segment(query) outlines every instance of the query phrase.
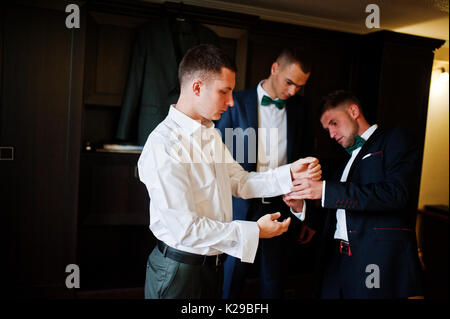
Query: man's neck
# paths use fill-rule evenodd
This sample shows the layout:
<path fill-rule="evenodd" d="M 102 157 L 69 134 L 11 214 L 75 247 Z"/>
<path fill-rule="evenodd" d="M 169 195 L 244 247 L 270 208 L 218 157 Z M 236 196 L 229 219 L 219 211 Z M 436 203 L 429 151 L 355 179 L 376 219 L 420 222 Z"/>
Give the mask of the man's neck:
<path fill-rule="evenodd" d="M 270 76 L 268 79 L 261 84 L 262 88 L 270 95 L 270 98 L 274 99 L 274 100 L 278 98 L 278 97 L 273 89 L 272 82 L 272 80 Z"/>
<path fill-rule="evenodd" d="M 358 134 L 360 136 L 366 132 L 371 126 L 371 125 L 364 121 L 365 122 L 359 123 L 359 127 Z"/>
<path fill-rule="evenodd" d="M 180 96 L 179 100 L 177 102 L 174 106 L 175 108 L 189 117 L 194 120 L 200 123 L 200 124 L 204 124 L 206 120 L 198 114 L 197 113 L 193 104 L 188 101 Z"/>

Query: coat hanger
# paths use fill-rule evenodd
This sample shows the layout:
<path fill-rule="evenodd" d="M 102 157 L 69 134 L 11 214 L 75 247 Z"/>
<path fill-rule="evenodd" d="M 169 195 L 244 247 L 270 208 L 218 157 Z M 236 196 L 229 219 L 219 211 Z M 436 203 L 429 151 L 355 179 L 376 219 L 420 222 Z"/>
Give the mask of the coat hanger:
<path fill-rule="evenodd" d="M 176 18 L 177 21 L 181 22 L 185 22 L 186 20 L 184 16 L 184 4 L 185 3 L 181 2 L 179 3 L 178 4 L 178 10 Z"/>

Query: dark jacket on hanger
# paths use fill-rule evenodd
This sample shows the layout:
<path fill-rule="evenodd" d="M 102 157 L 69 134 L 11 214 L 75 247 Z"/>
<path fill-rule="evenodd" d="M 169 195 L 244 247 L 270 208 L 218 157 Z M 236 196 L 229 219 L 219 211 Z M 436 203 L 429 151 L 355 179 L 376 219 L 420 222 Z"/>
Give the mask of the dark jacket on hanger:
<path fill-rule="evenodd" d="M 118 139 L 129 142 L 134 142 L 137 122 L 137 145 L 143 145 L 151 131 L 166 117 L 170 105 L 176 103 L 179 95 L 178 66 L 182 58 L 188 49 L 199 44 L 207 43 L 217 45 L 219 44 L 219 38 L 212 30 L 196 22 L 182 21 L 174 19 L 164 18 L 144 25 L 138 32 L 134 46 L 127 82 L 124 94 L 117 134 Z"/>

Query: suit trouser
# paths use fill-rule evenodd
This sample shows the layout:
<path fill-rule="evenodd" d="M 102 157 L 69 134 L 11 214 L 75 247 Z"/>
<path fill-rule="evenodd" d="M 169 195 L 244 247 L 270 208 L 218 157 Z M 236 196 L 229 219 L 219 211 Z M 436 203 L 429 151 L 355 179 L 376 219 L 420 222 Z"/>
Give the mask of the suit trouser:
<path fill-rule="evenodd" d="M 259 274 L 260 292 L 260 297 L 270 299 L 278 299 L 283 297 L 283 280 L 287 273 L 284 269 L 286 268 L 284 255 L 284 250 L 287 246 L 287 237 L 286 234 L 268 239 L 260 239 L 255 262 L 260 264 Z M 224 264 L 224 280 L 222 297 L 226 299 L 236 299 L 240 298 L 245 284 L 246 279 L 253 264 L 241 262 L 239 259 L 228 255 Z M 265 214 L 279 212 L 280 205 L 280 201 L 275 201 L 271 204 L 267 205 L 261 204 L 260 200 L 254 200 L 251 210 L 252 215 L 247 219 L 255 221 Z"/>
<path fill-rule="evenodd" d="M 216 298 L 220 298 L 221 286 L 221 282 L 223 275 L 223 271 L 217 271 L 216 267 L 208 265 L 192 265 L 179 262 L 164 256 L 159 249 L 155 247 L 149 257 L 147 263 L 145 287 L 145 299 L 176 299 L 199 298 L 203 299 Z"/>
<path fill-rule="evenodd" d="M 321 292 L 321 298 L 326 299 L 331 299 L 354 298 L 350 283 L 353 279 L 355 275 L 351 266 L 351 259 L 354 257 L 339 253 L 337 241 L 333 241 L 333 247 L 329 247 L 331 255 L 329 261 L 326 266 L 324 271 Z"/>

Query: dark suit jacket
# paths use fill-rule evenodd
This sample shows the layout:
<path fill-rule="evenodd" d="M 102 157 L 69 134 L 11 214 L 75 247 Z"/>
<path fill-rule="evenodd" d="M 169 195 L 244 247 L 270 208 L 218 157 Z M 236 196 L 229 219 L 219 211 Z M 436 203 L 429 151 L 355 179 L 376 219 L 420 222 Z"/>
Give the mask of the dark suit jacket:
<path fill-rule="evenodd" d="M 218 45 L 219 41 L 218 36 L 211 30 L 195 22 L 181 22 L 166 18 L 154 21 L 142 27 L 138 32 L 133 51 L 117 133 L 117 139 L 133 142 L 134 133 L 132 131 L 135 127 L 137 117 L 137 145 L 144 145 L 149 134 L 167 115 L 170 105 L 176 103 L 179 95 L 178 66 L 182 58 L 188 49 L 196 45 L 206 43 Z"/>
<path fill-rule="evenodd" d="M 324 229 L 324 253 L 337 247 L 332 244 L 336 223 L 336 209 L 345 208 L 348 236 L 351 248 L 354 277 L 346 279 L 354 283 L 354 289 L 356 296 L 364 298 L 378 297 L 383 298 L 392 298 L 412 296 L 422 294 L 421 271 L 418 258 L 415 231 L 415 225 L 420 173 L 421 153 L 411 134 L 403 129 L 397 128 L 384 131 L 378 127 L 362 148 L 355 159 L 345 183 L 339 182 L 346 162 L 332 180 L 326 180 L 324 208 L 329 208 Z M 371 264 L 378 265 L 380 270 L 380 288 L 367 289 L 365 282 L 367 276 L 366 267 Z M 327 264 L 327 254 L 325 253 L 322 261 Z"/>
<path fill-rule="evenodd" d="M 221 131 L 223 140 L 225 141 L 226 128 L 240 128 L 244 131 L 249 128 L 255 129 L 256 133 L 256 139 L 254 142 L 256 145 L 256 155 L 254 159 L 249 158 L 249 142 L 248 137 L 238 137 L 240 139 L 244 138 L 244 151 L 245 153 L 244 162 L 240 163 L 245 170 L 250 171 L 256 171 L 258 150 L 257 149 L 258 133 L 258 112 L 257 87 L 241 91 L 233 94 L 234 100 L 234 107 L 229 108 L 227 112 L 223 113 L 221 119 L 216 122 L 216 127 Z M 312 151 L 313 141 L 309 117 L 308 106 L 304 97 L 297 95 L 287 100 L 286 106 L 287 118 L 287 162 L 290 163 L 302 157 L 310 156 Z M 249 210 L 252 200 L 246 200 L 233 197 L 233 219 L 242 220 L 247 220 Z M 282 206 L 285 214 L 282 218 L 291 215 L 287 206 L 283 203 Z M 233 139 L 233 145 L 239 145 L 242 141 L 238 141 L 236 136 Z M 236 160 L 236 146 L 230 150 Z M 280 197 L 276 200 L 280 201 Z M 292 229 L 292 221 L 290 227 Z"/>

